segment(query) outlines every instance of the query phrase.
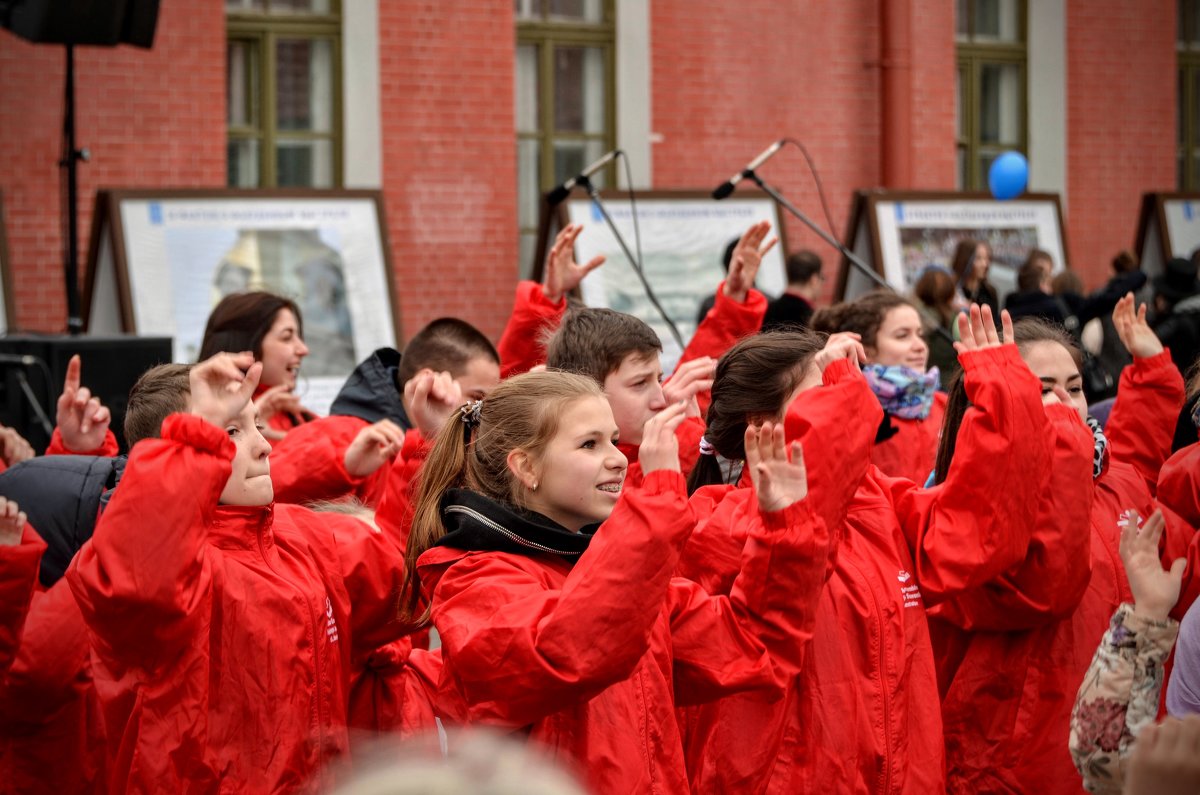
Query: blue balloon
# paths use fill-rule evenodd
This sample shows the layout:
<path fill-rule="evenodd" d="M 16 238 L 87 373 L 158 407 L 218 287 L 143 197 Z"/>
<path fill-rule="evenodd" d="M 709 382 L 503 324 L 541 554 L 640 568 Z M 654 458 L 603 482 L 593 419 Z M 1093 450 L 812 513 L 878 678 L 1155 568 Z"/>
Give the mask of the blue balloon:
<path fill-rule="evenodd" d="M 989 169 L 988 182 L 991 193 L 996 199 L 1003 200 L 1011 199 L 1019 195 L 1025 190 L 1028 180 L 1028 164 L 1026 158 L 1018 152 L 1009 151 L 1002 154 L 993 161 Z"/>

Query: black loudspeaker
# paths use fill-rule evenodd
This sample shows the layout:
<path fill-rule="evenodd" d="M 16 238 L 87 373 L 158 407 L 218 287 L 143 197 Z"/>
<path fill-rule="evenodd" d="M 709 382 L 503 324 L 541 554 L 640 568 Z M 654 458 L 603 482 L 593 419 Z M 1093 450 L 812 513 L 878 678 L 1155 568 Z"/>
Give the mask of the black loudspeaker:
<path fill-rule="evenodd" d="M 0 423 L 18 430 L 40 455 L 51 439 L 41 423 L 38 407 L 54 426 L 57 399 L 61 393 L 68 363 L 72 355 L 79 354 L 82 360 L 81 385 L 88 388 L 113 414 L 111 427 L 124 451 L 123 422 L 129 391 L 140 375 L 152 366 L 172 361 L 172 339 L 168 337 L 100 336 L 52 336 L 14 335 L 0 338 Z"/>
<path fill-rule="evenodd" d="M 160 0 L 0 0 L 0 26 L 10 29 L 17 35 L 34 43 L 45 43 L 111 46 L 126 44 L 147 48 L 152 46 L 157 20 Z"/>

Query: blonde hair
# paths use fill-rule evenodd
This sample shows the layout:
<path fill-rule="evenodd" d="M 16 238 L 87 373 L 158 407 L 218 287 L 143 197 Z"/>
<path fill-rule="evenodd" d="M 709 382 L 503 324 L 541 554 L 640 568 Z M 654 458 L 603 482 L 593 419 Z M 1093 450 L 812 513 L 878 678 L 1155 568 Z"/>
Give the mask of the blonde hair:
<path fill-rule="evenodd" d="M 401 597 L 402 612 L 405 618 L 419 625 L 428 622 L 429 606 L 417 614 L 421 595 L 416 560 L 445 534 L 441 516 L 441 500 L 448 489 L 468 488 L 491 499 L 521 507 L 524 503 L 524 488 L 508 468 L 508 455 L 519 448 L 537 459 L 558 431 L 559 419 L 571 403 L 586 397 L 603 398 L 599 385 L 593 379 L 570 373 L 549 371 L 519 375 L 504 381 L 480 403 L 478 427 L 473 430 L 463 422 L 462 412 L 456 412 L 445 422 L 423 467 L 406 554 L 406 576 Z"/>

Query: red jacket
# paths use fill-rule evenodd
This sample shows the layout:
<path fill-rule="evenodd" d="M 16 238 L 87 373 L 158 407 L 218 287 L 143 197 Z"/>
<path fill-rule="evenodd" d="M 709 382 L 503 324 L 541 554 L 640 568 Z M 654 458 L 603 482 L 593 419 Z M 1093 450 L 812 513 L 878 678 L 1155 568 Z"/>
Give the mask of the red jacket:
<path fill-rule="evenodd" d="M 546 299 L 542 285 L 536 282 L 525 280 L 519 281 L 512 311 L 497 347 L 501 363 L 501 378 L 505 379 L 513 375 L 521 374 L 546 361 L 546 352 L 542 337 L 557 328 L 568 306 L 565 297 L 553 303 Z"/>
<path fill-rule="evenodd" d="M 88 542 L 76 556 L 66 576 L 89 629 L 96 690 L 103 705 L 108 733 L 109 791 L 117 792 L 294 791 L 322 786 L 322 764 L 346 749 L 346 676 L 353 647 L 369 651 L 399 635 L 394 615 L 403 566 L 391 542 L 352 517 L 314 513 L 295 506 L 217 507 L 218 497 L 230 473 L 233 444 L 220 429 L 190 415 L 172 415 L 164 422 L 162 438 L 141 442 L 133 452 L 121 484 Z"/>
<path fill-rule="evenodd" d="M 279 503 L 304 503 L 322 500 L 336 500 L 352 495 L 369 507 L 377 507 L 386 485 L 388 467 L 384 466 L 365 478 L 354 477 L 345 469 L 345 453 L 359 432 L 370 424 L 365 419 L 346 415 L 332 415 L 314 420 L 291 429 L 283 439 L 273 445 L 270 462 L 275 501 Z"/>
<path fill-rule="evenodd" d="M 868 467 L 847 510 L 830 577 L 819 604 L 807 665 L 777 707 L 745 698 L 725 718 L 774 727 L 781 737 L 759 761 L 771 764 L 766 791 L 776 793 L 830 791 L 862 793 L 925 793 L 941 791 L 944 784 L 942 725 L 925 606 L 975 586 L 1022 558 L 1029 537 L 1009 529 L 1033 524 L 1030 503 L 1010 496 L 1033 491 L 1046 475 L 1049 460 L 1044 447 L 1045 418 L 1036 381 L 1011 346 L 965 355 L 962 359 L 972 405 L 962 426 L 957 457 L 945 483 L 931 490 L 918 489 L 908 479 L 888 478 Z M 835 401 L 820 400 L 820 390 L 803 393 L 788 412 L 788 438 L 796 438 L 804 427 L 855 428 L 861 441 L 873 439 L 882 413 L 878 402 L 859 378 L 856 393 Z M 751 791 L 757 773 L 746 748 L 726 743 L 736 738 L 729 722 L 717 747 L 705 749 L 706 766 L 691 769 L 706 790 Z M 856 445 L 834 446 L 806 445 L 814 508 L 822 503 L 820 481 L 828 467 L 818 456 L 822 450 L 838 449 L 830 464 L 845 466 Z M 728 566 L 729 556 L 708 554 L 690 559 L 716 579 L 730 575 L 711 566 Z M 735 530 L 728 533 L 735 547 L 739 542 Z M 843 412 L 857 416 L 851 426 Z M 824 476 L 834 485 L 844 478 Z M 709 528 L 719 539 L 720 527 Z"/>
<path fill-rule="evenodd" d="M 892 437 L 875 445 L 871 453 L 871 461 L 880 471 L 889 476 L 906 478 L 919 485 L 924 485 L 934 468 L 947 399 L 947 395 L 940 391 L 935 393 L 929 415 L 923 419 L 908 419 L 890 416 L 889 421 L 896 432 Z"/>
<path fill-rule="evenodd" d="M 1107 430 L 1111 440 L 1109 464 L 1093 485 L 1091 499 L 1080 493 L 1079 476 L 1065 474 L 1090 469 L 1093 447 L 1091 437 L 1059 430 L 1057 460 L 1043 495 L 1030 555 L 1018 567 L 939 611 L 934 627 L 944 699 L 949 791 L 955 793 L 1000 792 L 1080 793 L 1083 787 L 1067 750 L 1070 714 L 1079 686 L 1112 614 L 1122 601 L 1133 601 L 1119 556 L 1118 518 L 1129 507 L 1146 516 L 1155 508 L 1145 473 L 1120 458 L 1127 443 L 1141 445 L 1128 456 L 1149 471 L 1169 453 L 1171 425 L 1183 400 L 1183 383 L 1167 355 L 1136 361 L 1125 370 Z M 1157 422 L 1167 429 L 1165 446 L 1154 432 L 1141 434 L 1122 424 L 1129 420 L 1148 429 Z M 1169 536 L 1167 546 L 1186 542 Z M 1091 503 L 1086 520 L 1080 511 Z M 1168 524 L 1168 536 L 1179 532 Z"/>
<path fill-rule="evenodd" d="M 776 691 L 801 664 L 806 639 L 811 636 L 812 610 L 823 576 L 828 536 L 804 501 L 756 520 L 742 570 L 728 597 L 710 597 L 693 582 L 672 577 L 679 552 L 695 523 L 680 474 L 658 470 L 646 477 L 642 488 L 628 490 L 576 563 L 559 554 L 528 555 L 502 551 L 470 551 L 437 545 L 420 557 L 419 569 L 443 645 L 444 665 L 439 695 L 439 712 L 454 720 L 518 728 L 563 756 L 575 760 L 595 793 L 689 793 L 674 706 L 707 702 L 731 692 L 753 689 Z"/>

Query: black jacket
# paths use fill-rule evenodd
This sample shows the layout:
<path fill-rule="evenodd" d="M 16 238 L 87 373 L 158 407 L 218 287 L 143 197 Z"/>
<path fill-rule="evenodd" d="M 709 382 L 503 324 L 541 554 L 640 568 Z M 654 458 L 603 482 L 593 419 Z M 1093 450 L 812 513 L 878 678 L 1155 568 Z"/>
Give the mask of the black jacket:
<path fill-rule="evenodd" d="M 376 350 L 366 359 L 360 363 L 346 381 L 330 408 L 330 415 L 355 416 L 371 424 L 386 418 L 392 421 L 406 431 L 412 429 L 413 425 L 404 408 L 396 374 L 402 357 L 396 349 L 384 347 Z"/>

